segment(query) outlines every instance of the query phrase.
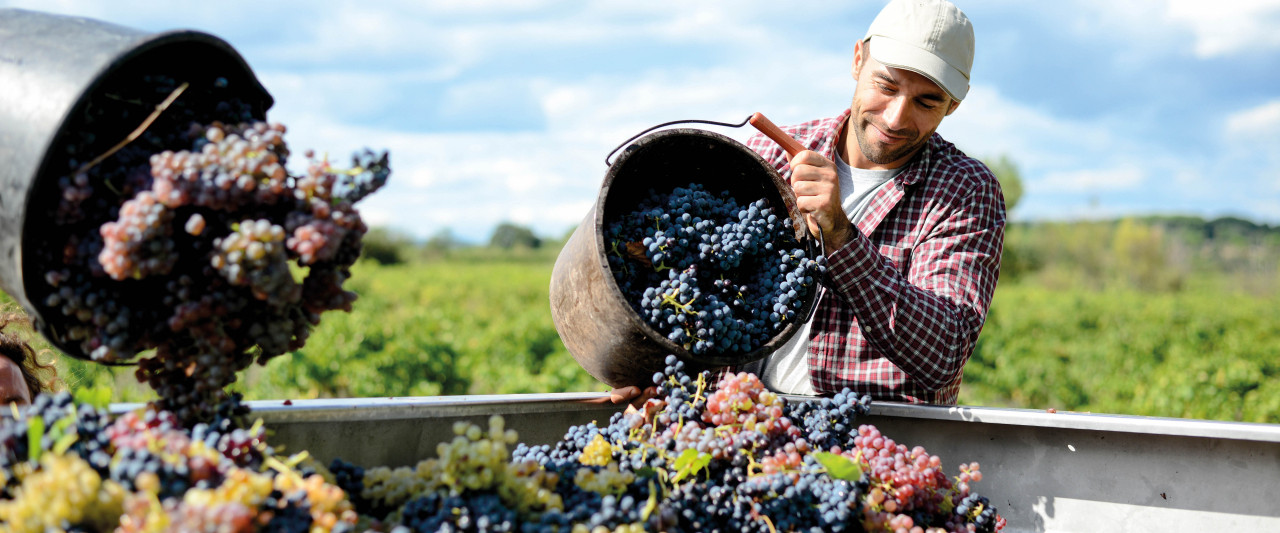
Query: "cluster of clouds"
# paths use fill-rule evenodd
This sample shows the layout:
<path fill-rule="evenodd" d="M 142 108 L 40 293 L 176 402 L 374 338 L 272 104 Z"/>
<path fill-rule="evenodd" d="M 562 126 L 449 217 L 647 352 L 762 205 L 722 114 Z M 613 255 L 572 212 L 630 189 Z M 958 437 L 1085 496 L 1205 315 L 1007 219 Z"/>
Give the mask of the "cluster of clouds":
<path fill-rule="evenodd" d="M 884 1 L 835 1 L 581 2 L 565 0 L 186 2 L 61 0 L 0 0 L 0 5 L 91 17 L 149 31 L 192 27 L 224 38 L 244 56 L 277 102 L 268 116 L 289 126 L 290 145 L 327 151 L 334 158 L 366 146 L 391 150 L 394 172 L 391 184 L 361 206 L 368 220 L 424 239 L 447 228 L 463 239 L 482 242 L 504 220 L 532 227 L 540 235 L 558 237 L 580 222 L 597 195 L 609 150 L 650 125 L 685 118 L 738 121 L 757 110 L 784 124 L 833 115 L 848 106 L 852 94 L 851 49 Z M 1133 0 L 1072 0 L 1048 4 L 1009 0 L 959 1 L 978 29 L 978 49 L 971 95 L 938 131 L 975 157 L 1008 156 L 1020 166 L 1026 193 L 1013 218 L 1046 219 L 1157 213 L 1242 216 L 1267 223 L 1280 220 L 1280 64 L 1280 0 Z M 752 131 L 710 128 L 740 140 Z"/>

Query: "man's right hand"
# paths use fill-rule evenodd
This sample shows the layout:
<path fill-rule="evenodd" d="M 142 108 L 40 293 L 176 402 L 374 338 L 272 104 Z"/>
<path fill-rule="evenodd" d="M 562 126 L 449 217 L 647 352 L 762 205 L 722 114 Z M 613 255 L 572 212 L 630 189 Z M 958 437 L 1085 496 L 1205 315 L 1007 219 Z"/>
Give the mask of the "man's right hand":
<path fill-rule="evenodd" d="M 817 152 L 806 150 L 789 157 L 791 168 L 791 185 L 797 199 L 797 209 L 804 214 L 812 235 L 823 235 L 825 253 L 831 253 L 847 244 L 854 236 L 855 228 L 843 209 L 839 187 L 839 178 L 835 163 Z"/>

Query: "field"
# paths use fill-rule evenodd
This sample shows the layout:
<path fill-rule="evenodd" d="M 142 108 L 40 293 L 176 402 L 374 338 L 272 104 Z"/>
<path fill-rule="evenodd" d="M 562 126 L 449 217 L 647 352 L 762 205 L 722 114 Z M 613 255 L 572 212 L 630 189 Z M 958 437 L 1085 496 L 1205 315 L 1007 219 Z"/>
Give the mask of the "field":
<path fill-rule="evenodd" d="M 1024 407 L 1174 417 L 1280 423 L 1280 360 L 1276 356 L 1280 333 L 1280 312 L 1273 300 L 1241 292 L 1229 292 L 1205 288 L 1158 294 L 1122 289 L 1072 292 L 1056 291 L 1021 283 L 1012 283 L 997 288 L 997 296 L 975 353 L 966 367 L 960 402 L 967 404 Z"/>
<path fill-rule="evenodd" d="M 1272 261 L 1277 249 L 1268 233 L 1244 239 L 1197 241 L 1157 223 L 1117 223 L 1010 228 L 1005 271 L 977 348 L 965 372 L 960 404 L 1280 423 L 1280 306 L 1274 305 L 1280 274 Z M 403 252 L 405 260 L 386 265 L 369 260 L 359 262 L 348 286 L 361 295 L 352 313 L 329 312 L 303 349 L 249 370 L 235 386 L 251 399 L 516 393 L 607 390 L 577 366 L 561 343 L 551 321 L 547 290 L 557 248 L 549 244 L 536 250 L 476 248 L 427 255 L 421 248 Z M 105 368 L 61 357 L 60 378 L 72 389 L 110 389 L 114 402 L 149 399 L 151 392 L 137 384 L 130 368 Z"/>

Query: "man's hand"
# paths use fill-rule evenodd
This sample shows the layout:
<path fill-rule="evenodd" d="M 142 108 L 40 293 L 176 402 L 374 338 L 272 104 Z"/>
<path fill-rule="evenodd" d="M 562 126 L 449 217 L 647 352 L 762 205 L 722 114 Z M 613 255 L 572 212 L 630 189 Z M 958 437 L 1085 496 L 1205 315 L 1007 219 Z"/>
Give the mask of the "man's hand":
<path fill-rule="evenodd" d="M 840 249 L 852 239 L 855 228 L 843 210 L 841 199 L 838 174 L 834 163 L 817 152 L 806 150 L 798 153 L 790 159 L 791 172 L 791 185 L 797 197 L 797 206 L 800 212 L 804 214 L 811 233 L 816 236 L 821 235 L 824 241 L 824 247 L 827 253 Z"/>
<path fill-rule="evenodd" d="M 657 387 L 653 386 L 642 389 L 635 385 L 612 389 L 610 393 L 610 399 L 615 404 L 629 403 L 628 410 L 635 409 L 640 409 L 648 400 L 657 396 L 658 391 Z"/>

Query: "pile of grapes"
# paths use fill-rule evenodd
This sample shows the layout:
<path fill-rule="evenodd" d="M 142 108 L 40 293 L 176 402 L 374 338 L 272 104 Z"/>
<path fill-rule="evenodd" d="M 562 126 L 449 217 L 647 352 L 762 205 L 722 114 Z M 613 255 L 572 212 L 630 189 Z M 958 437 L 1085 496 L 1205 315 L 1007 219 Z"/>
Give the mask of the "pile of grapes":
<path fill-rule="evenodd" d="M 620 215 L 605 227 L 606 255 L 618 286 L 637 313 L 672 342 L 694 354 L 743 354 L 755 351 L 792 322 L 825 269 L 825 256 L 810 257 L 794 236 L 792 221 L 785 211 L 776 214 L 763 198 L 742 206 L 728 191 L 713 194 L 697 182 L 662 194 L 652 189 L 633 211 Z"/>
<path fill-rule="evenodd" d="M 127 72 L 105 82 L 95 98 L 70 122 L 62 145 L 52 149 L 64 171 L 60 178 L 45 180 L 35 194 L 28 220 L 50 220 L 29 250 L 39 275 L 29 276 L 27 293 L 69 353 L 104 363 L 138 363 L 137 377 L 158 391 L 159 406 L 176 414 L 186 425 L 210 419 L 214 407 L 227 399 L 226 388 L 246 366 L 301 348 L 323 311 L 350 308 L 356 294 L 343 289 L 367 228 L 353 205 L 383 185 L 389 174 L 387 154 L 356 153 L 349 168 L 340 168 L 308 152 L 306 171 L 298 176 L 285 169 L 290 155 L 282 125 L 260 121 L 225 78 L 182 82 L 167 76 Z M 118 124 L 141 125 L 131 133 L 106 133 Z"/>
<path fill-rule="evenodd" d="M 290 457 L 278 456 L 265 444 L 262 424 L 244 427 L 246 411 L 234 395 L 220 405 L 211 421 L 186 429 L 172 412 L 148 408 L 130 412 L 111 420 L 106 412 L 86 404 L 75 405 L 68 393 L 40 396 L 12 419 L 0 420 L 0 530 L 12 533 L 87 532 L 135 533 L 171 531 L 254 532 L 354 531 L 358 518 L 344 492 L 308 466 L 305 453 Z"/>
<path fill-rule="evenodd" d="M 247 412 L 234 396 L 220 405 L 212 421 L 184 429 L 175 415 L 150 406 L 110 420 L 104 411 L 73 403 L 68 395 L 42 396 L 12 419 L 0 421 L 0 530 L 15 532 L 292 531 L 465 532 L 723 532 L 856 531 L 927 533 L 1000 531 L 1005 524 L 988 500 L 970 489 L 982 476 L 977 463 L 961 465 L 955 478 L 945 475 L 940 458 L 893 441 L 872 426 L 856 423 L 870 403 L 846 391 L 833 397 L 792 404 L 765 389 L 753 374 L 726 374 L 714 382 L 709 371 L 690 377 L 672 355 L 656 377 L 660 393 L 641 410 L 617 413 L 604 428 L 594 423 L 573 427 L 554 445 L 527 446 L 495 415 L 484 428 L 460 421 L 451 440 L 437 445 L 437 455 L 412 467 L 361 467 L 335 459 L 325 468 L 301 452 L 288 457 L 268 446 L 260 422 L 246 429 Z"/>

